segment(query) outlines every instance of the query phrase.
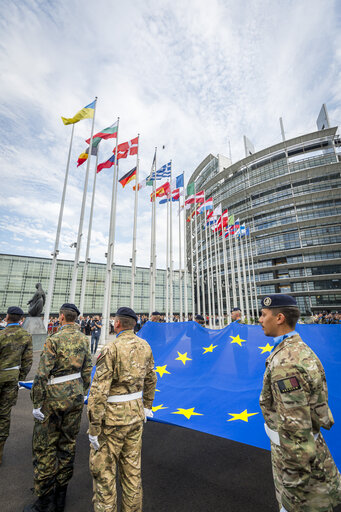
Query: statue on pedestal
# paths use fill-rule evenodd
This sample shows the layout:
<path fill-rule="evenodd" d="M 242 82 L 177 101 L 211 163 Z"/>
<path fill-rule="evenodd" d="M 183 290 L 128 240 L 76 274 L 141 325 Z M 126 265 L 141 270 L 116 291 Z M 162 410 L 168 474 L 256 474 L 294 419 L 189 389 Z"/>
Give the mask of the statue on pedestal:
<path fill-rule="evenodd" d="M 44 290 L 42 288 L 41 283 L 37 283 L 36 286 L 37 291 L 36 291 L 34 295 L 30 301 L 28 301 L 29 308 L 28 313 L 30 317 L 39 317 L 41 314 L 45 303 L 46 297 Z"/>

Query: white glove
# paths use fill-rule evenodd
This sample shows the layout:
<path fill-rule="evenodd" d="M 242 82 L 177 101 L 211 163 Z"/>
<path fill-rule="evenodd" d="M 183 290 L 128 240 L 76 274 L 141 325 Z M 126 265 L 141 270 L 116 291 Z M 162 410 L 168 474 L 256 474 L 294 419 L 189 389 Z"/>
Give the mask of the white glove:
<path fill-rule="evenodd" d="M 145 417 L 144 421 L 146 424 L 147 420 L 147 416 L 149 418 L 153 418 L 153 413 L 151 409 L 144 408 Z"/>
<path fill-rule="evenodd" d="M 287 511 L 282 505 L 282 509 L 281 507 L 280 512 L 287 512 Z"/>
<path fill-rule="evenodd" d="M 39 421 L 44 421 L 45 417 L 45 415 L 41 412 L 41 408 L 37 408 L 39 409 L 33 409 L 32 413 L 35 419 L 37 419 Z"/>
<path fill-rule="evenodd" d="M 89 433 L 89 438 L 90 444 L 94 449 L 95 451 L 99 450 L 100 446 L 98 440 L 98 436 L 91 436 Z"/>

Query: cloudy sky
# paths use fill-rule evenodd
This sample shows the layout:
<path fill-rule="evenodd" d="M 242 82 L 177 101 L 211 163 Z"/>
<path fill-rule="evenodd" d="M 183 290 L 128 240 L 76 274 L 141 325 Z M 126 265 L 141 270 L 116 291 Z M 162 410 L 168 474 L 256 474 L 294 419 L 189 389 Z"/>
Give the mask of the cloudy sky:
<path fill-rule="evenodd" d="M 243 135 L 247 134 L 257 151 L 281 140 L 278 117 L 283 117 L 287 138 L 315 130 L 315 122 L 322 103 L 326 103 L 332 125 L 341 124 L 341 30 L 339 2 L 330 0 L 289 1 L 255 0 L 137 0 L 133 1 L 87 0 L 26 0 L 12 1 L 2 0 L 0 7 L 1 40 L 0 44 L 1 88 L 0 123 L 1 133 L 0 252 L 36 256 L 49 256 L 53 249 L 71 130 L 62 124 L 60 116 L 70 117 L 98 96 L 95 130 L 103 129 L 120 117 L 120 143 L 140 134 L 141 179 L 150 171 L 154 148 L 158 147 L 158 167 L 172 159 L 174 175 L 185 172 L 186 181 L 200 162 L 210 153 L 227 155 L 230 140 L 233 163 L 243 157 Z M 75 251 L 69 247 L 76 240 L 86 165 L 76 168 L 77 157 L 86 147 L 84 139 L 90 136 L 91 119 L 76 123 L 60 248 L 60 258 L 72 259 Z M 108 235 L 112 177 L 112 167 L 98 175 L 90 261 L 104 262 Z M 115 263 L 130 264 L 133 212 L 133 192 L 130 184 L 124 190 L 119 188 L 115 253 Z M 150 215 L 149 188 L 139 192 L 138 265 L 149 266 L 150 242 Z M 159 267 L 165 267 L 165 206 L 158 206 L 157 262 Z M 94 161 L 91 168 L 81 257 L 84 259 L 93 176 Z M 114 143 L 106 141 L 100 144 L 99 162 L 110 157 Z M 135 166 L 134 156 L 121 161 L 120 176 Z M 177 219 L 175 215 L 174 224 L 175 236 L 174 259 L 177 266 Z"/>

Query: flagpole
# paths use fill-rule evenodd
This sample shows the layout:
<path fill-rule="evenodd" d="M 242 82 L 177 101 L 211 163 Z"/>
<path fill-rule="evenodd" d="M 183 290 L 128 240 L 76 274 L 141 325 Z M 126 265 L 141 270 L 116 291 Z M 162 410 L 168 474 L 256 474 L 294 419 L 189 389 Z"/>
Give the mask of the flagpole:
<path fill-rule="evenodd" d="M 94 115 L 92 121 L 91 133 L 89 149 L 89 155 L 87 161 L 86 175 L 85 176 L 82 201 L 80 217 L 76 247 L 71 284 L 69 298 L 70 303 L 74 303 L 76 293 L 77 279 L 79 263 L 81 243 L 83 234 L 82 232 L 83 228 L 84 217 L 86 202 L 87 190 L 89 174 L 92 148 L 92 142 L 94 127 L 97 103 L 97 97 L 95 97 Z"/>
<path fill-rule="evenodd" d="M 173 234 L 172 207 L 172 201 L 170 201 L 170 237 L 169 241 L 170 251 L 170 321 L 173 322 L 173 316 L 174 312 L 173 310 L 174 306 L 173 301 L 173 246 L 172 248 L 173 240 Z M 171 159 L 170 176 L 170 183 L 172 180 L 172 161 Z"/>
<path fill-rule="evenodd" d="M 74 130 L 74 123 L 72 126 L 70 141 L 68 155 L 66 168 L 61 202 L 60 207 L 55 241 L 54 250 L 52 254 L 52 259 L 50 275 L 48 291 L 47 291 L 45 307 L 44 319 L 44 323 L 46 330 L 48 326 L 50 313 L 52 302 L 54 288 L 55 278 L 57 263 L 57 258 L 59 251 L 59 245 L 62 222 L 68 178 L 70 161 L 73 140 Z"/>
<path fill-rule="evenodd" d="M 155 263 L 155 211 L 156 213 L 155 207 L 155 203 L 156 199 L 155 195 L 156 187 L 156 156 L 157 148 L 155 148 L 154 156 L 152 166 L 151 175 L 153 178 L 153 190 L 152 194 L 153 199 L 152 206 L 151 231 L 151 251 L 150 274 L 150 312 L 149 310 L 150 317 L 155 308 L 155 271 L 154 267 Z"/>
<path fill-rule="evenodd" d="M 217 233 L 215 229 L 213 234 L 214 240 L 214 245 L 215 261 L 216 281 L 216 291 L 217 297 L 218 315 L 219 327 L 221 327 L 221 306 L 220 297 L 219 276 L 218 258 L 217 253 L 217 242 L 216 237 L 217 239 Z"/>
<path fill-rule="evenodd" d="M 112 273 L 113 256 L 112 251 L 114 243 L 115 235 L 116 205 L 117 177 L 117 154 L 119 130 L 119 116 L 117 120 L 116 148 L 115 153 L 115 159 L 113 176 L 112 193 L 110 217 L 108 240 L 107 255 L 106 270 L 104 288 L 103 310 L 102 317 L 101 344 L 105 345 L 108 334 L 110 310 L 111 306 L 111 295 Z"/>
<path fill-rule="evenodd" d="M 258 311 L 258 303 L 257 290 L 257 286 L 255 278 L 254 265 L 253 254 L 252 250 L 251 237 L 251 232 L 250 230 L 249 242 L 249 246 L 251 261 L 252 268 L 253 282 L 254 291 L 255 305 L 255 313 L 257 317 Z"/>
<path fill-rule="evenodd" d="M 182 282 L 182 261 L 181 240 L 181 224 L 180 197 L 180 187 L 179 190 L 179 202 L 178 206 L 179 226 L 179 302 L 180 306 L 179 317 L 179 321 L 182 322 L 183 320 L 183 303 Z M 173 202 L 172 190 L 171 193 L 171 202 Z"/>
<path fill-rule="evenodd" d="M 224 274 L 225 288 L 226 308 L 227 320 L 227 324 L 229 324 L 231 320 L 230 314 L 231 310 L 230 293 L 229 282 L 229 278 L 228 267 L 227 258 L 226 241 L 224 231 L 223 234 L 223 247 L 224 269 Z"/>
<path fill-rule="evenodd" d="M 206 271 L 207 287 L 208 297 L 209 319 L 209 327 L 212 328 L 212 312 L 211 297 L 210 293 L 211 287 L 210 281 L 209 262 L 209 254 L 208 241 L 208 237 L 207 233 L 209 228 L 207 225 L 206 212 L 204 212 L 205 218 L 205 232 L 206 254 Z M 205 195 L 204 197 L 205 201 L 206 201 Z"/>
<path fill-rule="evenodd" d="M 205 325 L 206 323 L 206 301 L 205 296 L 204 275 L 204 263 L 203 248 L 202 231 L 202 227 L 200 222 L 200 228 L 199 226 L 200 234 L 200 238 L 201 258 L 201 282 L 202 298 L 203 314 L 205 321 Z M 205 214 L 205 212 L 202 213 Z"/>
<path fill-rule="evenodd" d="M 211 290 L 209 290 L 209 294 L 211 291 L 212 309 L 212 328 L 214 328 L 215 324 L 215 308 L 214 287 L 214 280 L 213 261 L 212 240 L 211 235 L 212 237 L 212 231 L 210 227 L 208 232 L 209 234 L 209 243 L 210 265 L 209 265 L 211 273 L 211 281 L 212 283 Z"/>
<path fill-rule="evenodd" d="M 253 291 L 251 273 L 250 263 L 249 256 L 248 245 L 247 238 L 248 234 L 245 234 L 245 240 L 246 260 L 247 264 L 248 280 L 248 284 L 249 292 L 251 307 L 251 318 L 254 318 L 254 313 L 255 309 Z"/>
<path fill-rule="evenodd" d="M 168 199 L 167 202 L 167 220 L 166 241 L 166 322 L 170 321 L 169 320 L 169 211 L 170 207 Z"/>
<path fill-rule="evenodd" d="M 197 291 L 196 289 L 197 295 L 197 306 L 198 314 L 201 314 L 201 310 L 200 291 L 199 268 L 198 247 L 197 226 L 197 213 L 196 192 L 196 188 L 195 190 L 195 219 L 195 223 L 194 227 L 195 231 L 195 243 L 196 263 L 196 281 Z"/>
<path fill-rule="evenodd" d="M 246 277 L 246 271 L 244 254 L 241 230 L 239 230 L 240 251 L 241 255 L 242 267 L 243 274 L 244 288 L 244 293 L 246 309 L 246 313 L 248 324 L 250 321 L 250 315 L 249 300 L 249 296 Z"/>
<path fill-rule="evenodd" d="M 138 199 L 138 194 L 139 172 L 139 135 L 138 133 L 137 140 L 138 138 L 136 161 L 136 177 L 135 175 L 136 181 L 134 203 L 134 218 L 133 231 L 132 254 L 131 279 L 130 302 L 130 308 L 134 309 L 135 284 L 136 270 L 136 247 L 137 225 Z"/>
<path fill-rule="evenodd" d="M 220 325 L 222 329 L 224 325 L 224 318 L 223 297 L 222 287 L 221 268 L 221 262 L 220 241 L 220 236 L 218 231 L 217 233 L 217 246 L 218 260 L 219 280 L 219 289 L 220 299 L 221 319 Z M 223 215 L 221 218 L 222 226 L 223 224 Z"/>
<path fill-rule="evenodd" d="M 184 239 L 184 303 L 185 321 L 188 321 L 188 295 L 187 284 L 188 286 L 187 279 L 188 275 L 187 256 L 187 240 L 186 225 L 185 202 L 185 196 L 184 175 L 183 178 L 183 215 L 184 221 L 183 225 Z M 179 202 L 181 196 L 179 194 Z"/>
<path fill-rule="evenodd" d="M 194 320 L 195 314 L 195 300 L 194 281 L 194 271 L 193 264 L 194 266 L 193 257 L 193 236 L 192 221 L 192 217 L 190 212 L 190 237 L 191 257 L 191 278 L 192 298 L 192 320 Z"/>
<path fill-rule="evenodd" d="M 242 286 L 242 281 L 241 277 L 240 260 L 239 247 L 237 234 L 236 232 L 234 236 L 235 244 L 236 256 L 237 268 L 238 282 L 239 302 L 239 306 L 242 312 L 243 318 L 245 314 L 244 307 L 243 295 Z M 240 222 L 239 225 L 240 227 Z"/>
<path fill-rule="evenodd" d="M 98 163 L 98 147 L 97 150 L 96 159 L 96 163 L 94 171 L 94 179 L 93 184 L 91 205 L 90 212 L 89 221 L 87 242 L 85 259 L 84 263 L 82 281 L 81 286 L 80 303 L 79 308 L 80 312 L 80 316 L 83 316 L 84 304 L 86 290 L 87 276 L 88 267 L 90 260 L 89 256 L 90 250 L 91 237 L 93 217 L 94 203 L 95 199 L 96 187 L 97 167 Z M 90 158 L 90 155 L 87 157 Z"/>
<path fill-rule="evenodd" d="M 233 230 L 235 229 L 234 226 L 234 222 L 231 227 L 230 225 L 228 226 L 229 230 L 229 249 L 230 259 L 231 269 L 232 287 L 233 303 L 233 307 L 237 307 L 238 306 L 236 290 L 235 269 L 234 261 L 234 257 L 233 240 L 231 230 L 231 229 L 233 225 Z"/>

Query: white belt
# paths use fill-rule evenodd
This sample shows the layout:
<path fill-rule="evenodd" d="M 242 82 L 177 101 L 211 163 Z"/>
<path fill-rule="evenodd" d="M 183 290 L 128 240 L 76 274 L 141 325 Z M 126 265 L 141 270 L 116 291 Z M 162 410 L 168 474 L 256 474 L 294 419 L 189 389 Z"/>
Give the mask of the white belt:
<path fill-rule="evenodd" d="M 64 376 L 56 377 L 51 376 L 51 377 L 52 378 L 48 379 L 47 384 L 50 385 L 56 384 L 73 380 L 81 378 L 81 374 L 79 371 L 78 373 L 70 374 Z"/>
<path fill-rule="evenodd" d="M 278 446 L 280 446 L 280 440 L 278 432 L 273 430 L 265 423 L 264 424 L 265 431 L 268 436 L 272 442 Z M 319 434 L 320 433 L 318 433 L 314 434 L 314 436 L 315 441 L 318 438 Z"/>
<path fill-rule="evenodd" d="M 20 369 L 20 366 L 13 366 L 15 367 L 5 368 L 0 371 L 6 371 Z"/>
<path fill-rule="evenodd" d="M 107 402 L 114 403 L 125 402 L 133 400 L 140 398 L 142 398 L 142 391 L 134 393 L 121 395 L 112 395 L 108 397 Z"/>

